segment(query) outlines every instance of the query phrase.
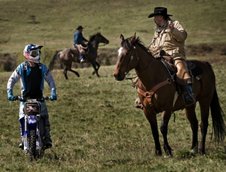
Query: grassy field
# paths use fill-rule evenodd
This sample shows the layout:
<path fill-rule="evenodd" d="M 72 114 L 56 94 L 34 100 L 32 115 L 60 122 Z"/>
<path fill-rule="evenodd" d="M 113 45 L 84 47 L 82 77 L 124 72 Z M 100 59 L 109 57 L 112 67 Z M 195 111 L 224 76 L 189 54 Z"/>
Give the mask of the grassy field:
<path fill-rule="evenodd" d="M 114 48 L 119 46 L 119 37 L 122 32 L 126 36 L 130 36 L 137 32 L 137 35 L 141 37 L 145 44 L 149 43 L 152 37 L 154 25 L 152 20 L 147 17 L 153 10 L 155 6 L 167 6 L 169 14 L 173 14 L 173 18 L 178 19 L 184 26 L 187 30 L 189 35 L 187 40 L 187 44 L 209 43 L 213 44 L 226 42 L 225 32 L 226 28 L 226 20 L 225 16 L 226 0 L 188 0 L 184 1 L 176 0 L 138 0 L 126 0 L 124 1 L 118 0 L 52 0 L 46 1 L 42 0 L 38 1 L 34 0 L 0 0 L 0 53 L 18 53 L 20 54 L 25 44 L 32 42 L 44 45 L 47 50 L 54 50 L 72 46 L 72 39 L 75 28 L 80 24 L 85 27 L 84 34 L 87 37 L 97 32 L 101 32 L 111 41 L 107 48 Z"/>
<path fill-rule="evenodd" d="M 65 80 L 61 70 L 54 70 L 53 75 L 56 81 L 59 98 L 57 102 L 48 102 L 54 147 L 46 152 L 44 158 L 32 163 L 26 160 L 25 156 L 18 147 L 19 140 L 18 111 L 18 102 L 8 102 L 6 98 L 6 84 L 11 72 L 0 72 L 0 116 L 0 171 L 47 171 L 51 172 L 60 171 L 148 171 L 221 172 L 226 170 L 226 142 L 218 145 L 211 140 L 212 130 L 212 122 L 210 117 L 206 146 L 208 153 L 204 156 L 191 156 L 189 152 L 191 144 L 191 129 L 183 111 L 176 112 L 169 123 L 169 142 L 174 150 L 172 158 L 154 156 L 154 145 L 149 124 L 142 112 L 134 107 L 134 101 L 136 97 L 136 92 L 129 81 L 117 82 L 113 77 L 113 66 L 100 66 L 100 78 L 91 75 L 92 68 L 77 69 L 82 77 L 78 78 L 69 72 L 69 81 Z M 168 6 L 169 14 L 173 14 L 173 18 L 178 19 L 188 31 L 187 45 L 208 44 L 215 45 L 219 44 L 226 45 L 225 33 L 226 27 L 226 20 L 225 16 L 226 0 L 189 0 L 185 1 L 177 0 L 123 0 L 47 0 L 0 0 L 0 54 L 13 53 L 22 60 L 22 50 L 25 44 L 33 42 L 44 45 L 42 60 L 47 64 L 52 52 L 65 47 L 71 47 L 74 29 L 80 24 L 85 27 L 84 34 L 87 37 L 99 31 L 110 40 L 110 44 L 101 49 L 110 49 L 111 53 L 117 53 L 116 49 L 119 45 L 119 36 L 122 32 L 126 37 L 131 36 L 136 32 L 146 46 L 152 37 L 153 29 L 153 21 L 147 18 L 155 6 Z M 226 90 L 225 86 L 226 80 L 225 75 L 226 69 L 225 54 L 212 53 L 204 56 L 189 56 L 188 58 L 207 60 L 212 64 L 217 78 L 217 88 L 223 110 L 226 112 Z M 15 95 L 19 93 L 19 82 L 14 89 Z M 199 108 L 197 108 L 198 119 L 200 117 Z M 159 124 L 162 116 L 158 115 Z M 46 86 L 45 95 L 49 93 Z"/>
<path fill-rule="evenodd" d="M 17 118 L 18 104 L 16 101 L 11 103 L 6 100 L 6 84 L 10 73 L 4 72 L 0 73 L 0 88 L 1 94 L 0 101 L 1 107 L 0 112 L 1 116 L 0 121 L 1 126 L 0 131 L 1 140 L 0 145 L 0 171 L 186 171 L 184 172 L 198 171 L 208 172 L 224 171 L 226 167 L 226 143 L 217 145 L 211 140 L 212 128 L 212 120 L 210 119 L 206 145 L 208 153 L 204 156 L 197 155 L 192 157 L 189 153 L 191 142 L 191 129 L 183 111 L 176 112 L 169 125 L 169 141 L 173 149 L 174 157 L 170 158 L 166 157 L 156 157 L 154 154 L 154 145 L 149 124 L 141 111 L 134 108 L 133 104 L 136 97 L 136 93 L 135 89 L 131 87 L 131 82 L 127 80 L 122 82 L 117 82 L 112 75 L 113 71 L 113 66 L 101 67 L 100 71 L 101 79 L 91 75 L 92 68 L 78 69 L 82 77 L 78 78 L 69 72 L 69 79 L 66 83 L 61 70 L 53 70 L 53 75 L 56 80 L 59 98 L 57 102 L 48 102 L 52 130 L 53 146 L 52 150 L 47 150 L 44 158 L 32 163 L 26 160 L 25 156 L 18 147 L 19 139 L 19 134 Z M 212 64 L 217 76 L 217 88 L 224 112 L 226 112 L 225 78 L 226 64 L 221 62 L 223 58 L 219 57 L 219 61 Z M 19 83 L 15 88 L 15 94 L 19 94 Z M 204 57 L 210 61 L 215 59 L 211 57 Z M 45 95 L 49 93 L 46 86 Z M 200 118 L 200 114 L 197 107 L 198 118 Z M 161 118 L 159 114 L 158 119 L 160 123 Z"/>

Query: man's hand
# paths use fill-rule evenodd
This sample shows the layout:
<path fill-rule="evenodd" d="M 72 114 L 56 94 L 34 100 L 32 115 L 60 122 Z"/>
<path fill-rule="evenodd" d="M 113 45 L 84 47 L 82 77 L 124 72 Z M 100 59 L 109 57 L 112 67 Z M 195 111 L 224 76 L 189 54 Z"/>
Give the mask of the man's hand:
<path fill-rule="evenodd" d="M 57 96 L 56 91 L 54 88 L 52 91 L 51 89 L 51 96 L 48 98 L 52 101 L 53 101 L 57 100 Z"/>
<path fill-rule="evenodd" d="M 13 94 L 13 93 L 12 89 L 8 89 L 10 90 L 7 90 L 7 97 L 9 101 L 15 101 L 16 99 L 16 98 Z"/>
<path fill-rule="evenodd" d="M 53 101 L 57 100 L 57 96 L 56 95 L 52 95 L 48 98 L 52 101 Z"/>
<path fill-rule="evenodd" d="M 168 26 L 169 29 L 172 30 L 174 29 L 174 23 L 171 21 L 169 21 Z"/>

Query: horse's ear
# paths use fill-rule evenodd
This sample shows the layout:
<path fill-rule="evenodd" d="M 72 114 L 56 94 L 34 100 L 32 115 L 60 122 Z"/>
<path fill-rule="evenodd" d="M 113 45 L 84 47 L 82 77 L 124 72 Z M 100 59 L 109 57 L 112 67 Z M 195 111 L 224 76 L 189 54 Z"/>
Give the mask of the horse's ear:
<path fill-rule="evenodd" d="M 120 38 L 123 42 L 124 41 L 124 37 L 121 33 Z"/>
<path fill-rule="evenodd" d="M 132 36 L 131 44 L 133 45 L 136 41 L 137 40 L 136 36 L 136 32 L 135 31 L 133 38 Z"/>
<path fill-rule="evenodd" d="M 134 38 L 136 38 L 136 31 L 134 34 Z"/>

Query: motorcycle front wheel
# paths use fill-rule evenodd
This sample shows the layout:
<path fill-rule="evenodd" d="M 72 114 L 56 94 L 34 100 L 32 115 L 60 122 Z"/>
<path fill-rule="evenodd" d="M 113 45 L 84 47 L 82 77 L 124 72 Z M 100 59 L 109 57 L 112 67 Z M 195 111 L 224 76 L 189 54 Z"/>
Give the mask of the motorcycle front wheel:
<path fill-rule="evenodd" d="M 36 130 L 32 129 L 31 131 L 30 129 L 29 139 L 28 137 L 29 148 L 28 152 L 29 158 L 31 161 L 35 159 L 36 159 Z"/>

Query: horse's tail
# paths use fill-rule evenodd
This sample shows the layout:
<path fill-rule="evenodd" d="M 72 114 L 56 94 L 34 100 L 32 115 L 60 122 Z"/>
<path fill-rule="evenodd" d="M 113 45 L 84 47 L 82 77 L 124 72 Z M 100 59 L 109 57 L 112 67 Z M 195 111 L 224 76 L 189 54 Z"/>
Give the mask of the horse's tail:
<path fill-rule="evenodd" d="M 226 133 L 226 128 L 223 117 L 224 117 L 224 113 L 220 105 L 220 104 L 217 92 L 216 87 L 215 88 L 214 93 L 212 98 L 210 106 L 212 119 L 214 134 L 215 140 L 216 142 L 220 142 L 224 140 Z M 213 70 L 210 64 L 209 65 L 213 72 Z"/>
<path fill-rule="evenodd" d="M 50 61 L 49 66 L 48 67 L 50 71 L 53 70 L 54 65 L 56 58 L 57 60 L 58 54 L 60 50 L 57 50 Z"/>

